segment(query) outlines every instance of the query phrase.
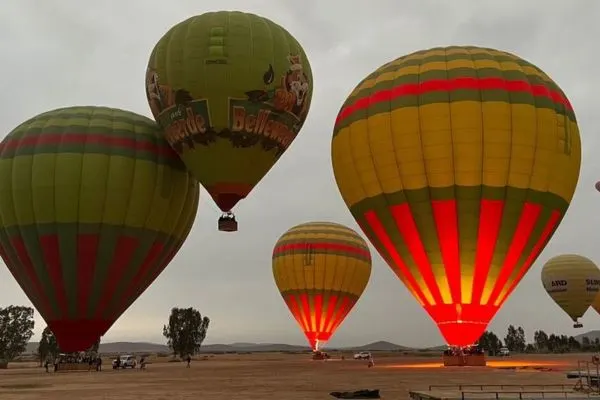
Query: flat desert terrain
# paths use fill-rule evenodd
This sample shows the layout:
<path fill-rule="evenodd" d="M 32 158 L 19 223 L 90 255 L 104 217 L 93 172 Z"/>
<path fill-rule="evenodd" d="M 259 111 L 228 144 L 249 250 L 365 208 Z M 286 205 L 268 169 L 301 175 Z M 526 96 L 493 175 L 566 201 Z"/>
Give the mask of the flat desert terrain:
<path fill-rule="evenodd" d="M 332 359 L 327 361 L 312 361 L 309 355 L 272 354 L 218 355 L 194 361 L 188 370 L 183 362 L 165 362 L 151 358 L 146 370 L 125 370 L 115 371 L 110 368 L 110 360 L 105 360 L 103 372 L 76 372 L 48 373 L 33 364 L 18 363 L 10 364 L 8 370 L 0 370 L 0 400 L 122 400 L 127 399 L 168 400 L 201 399 L 205 400 L 268 399 L 304 400 L 331 399 L 328 392 L 379 388 L 383 399 L 408 399 L 408 390 L 427 390 L 429 385 L 469 383 L 474 384 L 554 384 L 565 383 L 573 387 L 575 380 L 566 380 L 565 371 L 577 369 L 577 360 L 591 360 L 591 354 L 513 356 L 505 360 L 489 359 L 491 366 L 476 368 L 444 368 L 439 365 L 440 357 L 413 357 L 374 353 L 376 366 L 369 369 L 364 361 Z M 552 370 L 535 370 L 536 366 Z M 532 366 L 523 369 L 524 363 Z"/>

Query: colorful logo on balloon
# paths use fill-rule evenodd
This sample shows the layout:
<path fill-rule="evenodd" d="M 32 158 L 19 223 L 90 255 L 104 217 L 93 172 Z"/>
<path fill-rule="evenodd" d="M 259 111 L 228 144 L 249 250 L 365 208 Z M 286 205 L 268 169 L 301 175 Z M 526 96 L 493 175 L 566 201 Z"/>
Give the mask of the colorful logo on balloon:
<path fill-rule="evenodd" d="M 289 68 L 280 75 L 279 85 L 271 88 L 276 76 L 273 66 L 269 65 L 263 75 L 264 88 L 245 92 L 246 98 L 229 98 L 229 122 L 227 128 L 217 131 L 211 124 L 209 101 L 204 98 L 194 99 L 186 89 L 174 89 L 167 85 L 161 84 L 158 72 L 148 67 L 146 75 L 146 88 L 151 110 L 161 126 L 165 127 L 165 137 L 178 154 L 182 154 L 185 149 L 194 149 L 197 145 L 208 146 L 219 138 L 229 139 L 234 148 L 252 147 L 260 143 L 264 150 L 277 149 L 277 156 L 281 155 L 290 145 L 298 133 L 308 113 L 309 106 L 310 80 L 304 70 L 301 55 L 288 55 Z"/>

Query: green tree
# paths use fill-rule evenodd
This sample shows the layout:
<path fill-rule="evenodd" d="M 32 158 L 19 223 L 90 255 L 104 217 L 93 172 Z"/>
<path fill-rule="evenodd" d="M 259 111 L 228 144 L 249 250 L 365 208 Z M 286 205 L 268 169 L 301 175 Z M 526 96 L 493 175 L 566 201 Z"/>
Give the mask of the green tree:
<path fill-rule="evenodd" d="M 527 344 L 526 341 L 525 333 L 524 329 L 520 326 L 517 328 L 516 335 L 515 350 L 518 352 L 525 352 Z"/>
<path fill-rule="evenodd" d="M 0 360 L 10 361 L 25 351 L 27 344 L 33 335 L 34 323 L 34 311 L 32 307 L 18 306 L 11 305 L 5 308 L 0 308 Z"/>
<path fill-rule="evenodd" d="M 517 335 L 517 330 L 512 324 L 508 326 L 507 333 L 507 334 L 504 340 L 505 346 L 511 351 L 516 351 L 517 349 L 517 344 L 518 340 Z"/>
<path fill-rule="evenodd" d="M 42 331 L 42 336 L 38 346 L 38 354 L 40 363 L 40 367 L 46 360 L 55 360 L 60 352 L 56 339 L 53 333 L 48 326 Z"/>
<path fill-rule="evenodd" d="M 493 332 L 489 331 L 485 331 L 479 339 L 478 343 L 483 349 L 487 351 L 490 356 L 496 355 L 500 350 L 502 343 L 500 339 Z"/>
<path fill-rule="evenodd" d="M 211 320 L 205 316 L 203 318 L 199 311 L 191 307 L 187 308 L 178 308 L 174 307 L 171 311 L 169 318 L 168 325 L 164 325 L 163 330 L 163 335 L 167 340 L 167 344 L 172 351 L 174 356 L 178 355 L 183 358 L 185 355 L 197 353 L 200 349 L 202 343 L 206 337 L 207 331 Z"/>
<path fill-rule="evenodd" d="M 539 330 L 534 332 L 534 340 L 535 346 L 538 352 L 543 352 L 548 350 L 548 336 L 543 330 Z"/>

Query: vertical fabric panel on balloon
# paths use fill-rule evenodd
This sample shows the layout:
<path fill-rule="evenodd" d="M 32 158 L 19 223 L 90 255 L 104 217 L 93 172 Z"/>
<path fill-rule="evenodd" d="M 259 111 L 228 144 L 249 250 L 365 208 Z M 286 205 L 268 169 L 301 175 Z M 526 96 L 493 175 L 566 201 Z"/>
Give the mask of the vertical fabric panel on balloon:
<path fill-rule="evenodd" d="M 295 226 L 282 235 L 275 245 L 273 252 L 273 272 L 275 282 L 290 311 L 300 326 L 313 350 L 328 341 L 354 306 L 365 289 L 371 273 L 371 258 L 367 244 L 358 234 L 351 229 L 339 224 L 326 222 L 311 222 Z"/>
<path fill-rule="evenodd" d="M 147 118 L 127 111 L 102 107 L 69 107 L 41 114 L 16 127 L 0 144 L 0 252 L 8 268 L 55 334 L 63 352 L 85 350 L 107 331 L 114 322 L 162 271 L 186 238 L 194 221 L 198 203 L 199 186 L 164 139 L 157 125 Z"/>
<path fill-rule="evenodd" d="M 474 343 L 547 243 L 566 212 L 578 180 L 581 157 L 580 137 L 573 108 L 560 88 L 539 68 L 509 53 L 476 47 L 448 47 L 420 51 L 387 63 L 359 83 L 345 102 L 337 116 L 332 142 L 332 161 L 337 184 L 344 200 L 358 223 L 382 256 L 437 324 L 448 343 L 463 346 Z"/>

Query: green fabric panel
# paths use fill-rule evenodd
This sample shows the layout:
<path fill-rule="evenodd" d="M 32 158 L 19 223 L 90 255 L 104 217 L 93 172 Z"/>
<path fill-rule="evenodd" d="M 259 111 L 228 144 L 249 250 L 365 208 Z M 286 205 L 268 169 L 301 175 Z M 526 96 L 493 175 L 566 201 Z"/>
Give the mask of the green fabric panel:
<path fill-rule="evenodd" d="M 471 60 L 475 61 L 486 60 L 493 60 L 499 62 L 511 62 L 524 67 L 530 67 L 535 69 L 546 75 L 540 68 L 529 62 L 521 58 L 509 53 L 502 52 L 502 55 L 483 52 L 478 52 L 482 50 L 490 50 L 497 53 L 497 50 L 472 46 L 449 46 L 447 47 L 439 47 L 418 51 L 389 62 L 385 64 L 368 76 L 365 80 L 372 79 L 384 73 L 397 70 L 399 66 L 396 62 L 401 61 L 401 66 L 416 66 L 428 63 L 437 62 L 447 62 L 457 60 Z M 422 55 L 438 50 L 453 50 L 455 49 L 462 49 L 467 50 L 462 54 L 432 55 L 422 57 L 412 57 Z M 545 84 L 554 85 L 553 90 L 561 90 L 549 77 Z"/>
<path fill-rule="evenodd" d="M 384 204 L 397 205 L 406 203 L 408 195 L 412 201 L 423 201 L 429 197 L 433 200 L 451 200 L 456 199 L 458 194 L 466 198 L 474 199 L 505 200 L 507 190 L 511 192 L 511 198 L 516 198 L 523 199 L 526 197 L 529 202 L 536 204 L 540 204 L 565 214 L 569 204 L 562 198 L 552 193 L 546 192 L 540 192 L 529 189 L 519 189 L 511 187 L 490 187 L 482 185 L 468 187 L 455 185 L 443 188 L 430 188 L 428 187 L 421 189 L 401 191 L 393 193 L 388 193 L 373 197 L 367 198 L 351 207 L 351 213 L 357 218 L 362 219 L 364 213 L 370 210 L 374 210 L 381 206 L 383 200 Z"/>

